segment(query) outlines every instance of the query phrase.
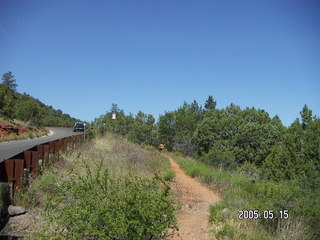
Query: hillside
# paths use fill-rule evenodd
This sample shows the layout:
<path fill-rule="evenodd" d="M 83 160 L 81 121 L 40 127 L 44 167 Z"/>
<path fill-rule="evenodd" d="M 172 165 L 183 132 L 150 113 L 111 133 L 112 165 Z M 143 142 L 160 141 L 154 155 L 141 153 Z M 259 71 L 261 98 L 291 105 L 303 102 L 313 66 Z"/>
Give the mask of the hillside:
<path fill-rule="evenodd" d="M 0 118 L 0 142 L 3 141 L 19 140 L 24 139 L 31 139 L 33 138 L 42 136 L 48 133 L 48 132 L 45 128 L 37 127 L 33 127 L 21 121 L 6 121 Z"/>
<path fill-rule="evenodd" d="M 27 122 L 32 126 L 41 126 L 64 125 L 72 125 L 80 119 L 73 118 L 69 115 L 64 113 L 60 110 L 55 110 L 52 106 L 48 106 L 43 103 L 39 100 L 33 97 L 26 93 L 21 94 L 12 89 L 4 84 L 0 84 L 0 117 L 7 120 L 11 120 L 15 119 Z"/>

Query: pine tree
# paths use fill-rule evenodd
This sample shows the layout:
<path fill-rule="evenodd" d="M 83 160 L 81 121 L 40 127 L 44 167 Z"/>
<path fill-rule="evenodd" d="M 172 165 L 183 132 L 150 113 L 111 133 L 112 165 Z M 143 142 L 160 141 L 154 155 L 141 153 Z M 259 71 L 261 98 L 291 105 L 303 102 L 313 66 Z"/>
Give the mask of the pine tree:
<path fill-rule="evenodd" d="M 214 100 L 213 96 L 210 95 L 206 101 L 204 106 L 207 111 L 212 110 L 212 111 L 215 110 L 217 102 L 215 101 Z"/>
<path fill-rule="evenodd" d="M 304 130 L 306 129 L 308 125 L 312 122 L 312 110 L 309 109 L 306 104 L 305 104 L 302 111 L 300 113 L 302 121 L 302 126 Z"/>
<path fill-rule="evenodd" d="M 120 109 L 117 104 L 112 103 L 112 105 L 110 111 L 112 113 L 116 113 L 117 115 L 120 111 Z"/>
<path fill-rule="evenodd" d="M 14 79 L 14 76 L 11 71 L 8 72 L 3 74 L 2 79 L 3 80 L 2 84 L 3 84 L 11 90 L 14 91 L 16 91 L 16 87 L 18 86 L 16 83 L 16 79 Z"/>

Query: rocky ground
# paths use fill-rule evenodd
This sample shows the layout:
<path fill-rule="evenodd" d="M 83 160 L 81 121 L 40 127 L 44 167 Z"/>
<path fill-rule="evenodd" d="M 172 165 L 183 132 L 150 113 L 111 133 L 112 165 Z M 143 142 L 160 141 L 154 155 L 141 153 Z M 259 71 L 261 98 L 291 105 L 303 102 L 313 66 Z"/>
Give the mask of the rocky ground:
<path fill-rule="evenodd" d="M 32 234 L 39 228 L 37 216 L 41 216 L 36 208 L 26 210 L 23 208 L 18 207 L 18 208 L 14 213 L 10 212 L 10 208 L 9 206 L 9 211 L 10 215 L 7 220 L 7 222 L 3 229 L 0 232 L 0 240 L 4 240 L 19 239 L 27 240 L 32 239 Z"/>

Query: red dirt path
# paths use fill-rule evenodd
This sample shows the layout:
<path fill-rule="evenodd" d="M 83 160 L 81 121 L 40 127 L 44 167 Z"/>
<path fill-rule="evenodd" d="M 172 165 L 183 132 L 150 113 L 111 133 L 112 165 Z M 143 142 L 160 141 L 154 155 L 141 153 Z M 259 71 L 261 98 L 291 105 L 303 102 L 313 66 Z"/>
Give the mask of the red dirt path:
<path fill-rule="evenodd" d="M 171 170 L 175 171 L 176 176 L 171 186 L 177 197 L 182 204 L 182 208 L 179 213 L 178 218 L 178 223 L 179 231 L 175 232 L 173 236 L 169 240 L 210 240 L 215 239 L 210 231 L 210 227 L 208 221 L 209 213 L 209 209 L 210 205 L 215 203 L 221 200 L 220 196 L 216 194 L 206 187 L 204 186 L 194 179 L 186 175 L 172 158 L 168 156 L 170 160 Z"/>

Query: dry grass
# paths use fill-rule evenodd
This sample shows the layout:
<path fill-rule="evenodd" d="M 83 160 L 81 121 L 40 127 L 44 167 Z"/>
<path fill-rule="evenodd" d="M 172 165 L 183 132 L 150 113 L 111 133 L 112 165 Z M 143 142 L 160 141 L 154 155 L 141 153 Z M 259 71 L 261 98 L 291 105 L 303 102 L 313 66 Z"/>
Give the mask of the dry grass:
<path fill-rule="evenodd" d="M 31 122 L 29 121 L 27 121 L 27 122 L 16 119 L 11 120 L 7 120 L 0 117 L 0 122 L 7 124 L 11 124 L 20 126 L 25 127 L 27 128 L 31 126 Z"/>
<path fill-rule="evenodd" d="M 37 133 L 31 132 L 26 133 L 17 135 L 18 134 L 12 134 L 6 137 L 2 137 L 0 138 L 0 142 L 15 141 L 20 140 L 24 140 L 29 139 L 38 138 L 42 136 L 44 136 L 48 133 L 45 131 L 41 131 Z"/>
<path fill-rule="evenodd" d="M 88 180 L 88 171 L 92 171 L 92 176 L 97 176 L 101 169 L 107 169 L 110 178 L 115 179 L 116 183 L 120 179 L 132 179 L 132 181 L 137 181 L 140 179 L 147 179 L 154 181 L 154 173 L 162 173 L 166 168 L 166 160 L 156 151 L 149 150 L 141 146 L 131 143 L 126 139 L 118 136 L 108 135 L 80 145 L 75 149 L 68 149 L 61 155 L 59 160 L 54 162 L 44 171 L 43 175 L 39 176 L 27 190 L 20 195 L 19 204 L 32 208 L 37 207 L 41 210 L 32 221 L 42 228 L 43 230 L 35 229 L 36 234 L 33 239 L 46 239 L 42 236 L 52 235 L 56 235 L 55 231 L 57 227 L 53 224 L 49 224 L 44 206 L 52 201 L 48 200 L 48 196 L 52 197 L 58 194 L 60 188 L 66 184 L 82 177 Z M 101 170 L 101 174 L 105 173 Z M 153 194 L 151 190 L 149 194 Z M 68 200 L 64 203 L 68 204 Z"/>
<path fill-rule="evenodd" d="M 289 219 L 280 223 L 282 224 L 278 226 L 274 239 L 283 240 L 295 240 L 306 239 L 310 239 L 312 238 L 311 234 L 310 236 L 308 235 L 309 229 L 309 228 L 306 224 L 301 221 L 298 221 L 293 219 Z"/>
<path fill-rule="evenodd" d="M 136 175 L 149 176 L 153 176 L 154 173 L 162 171 L 164 167 L 164 164 L 159 153 L 155 151 L 151 151 L 140 146 L 132 143 L 125 138 L 113 135 L 108 135 L 104 137 L 95 139 L 91 143 L 87 143 L 77 150 L 72 152 L 67 152 L 62 156 L 68 160 L 67 168 L 69 172 L 78 173 L 84 170 L 83 166 L 87 165 L 91 167 L 96 167 L 101 162 L 106 166 L 120 173 L 126 174 L 134 172 Z"/>

